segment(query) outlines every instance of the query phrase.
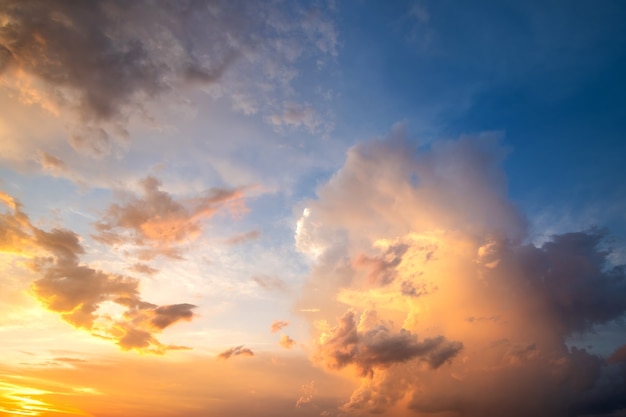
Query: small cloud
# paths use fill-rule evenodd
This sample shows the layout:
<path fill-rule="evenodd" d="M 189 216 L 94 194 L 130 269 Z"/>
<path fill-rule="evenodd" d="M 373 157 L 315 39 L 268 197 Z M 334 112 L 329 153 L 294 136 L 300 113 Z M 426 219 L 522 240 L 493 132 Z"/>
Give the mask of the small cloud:
<path fill-rule="evenodd" d="M 159 272 L 159 270 L 150 266 L 146 264 L 140 263 L 136 263 L 128 268 L 130 271 L 146 275 L 152 276 Z"/>
<path fill-rule="evenodd" d="M 277 320 L 272 323 L 271 328 L 272 333 L 275 333 L 288 326 L 289 322 L 287 321 L 279 320 Z"/>
<path fill-rule="evenodd" d="M 288 292 L 289 288 L 285 282 L 279 278 L 274 276 L 260 275 L 256 275 L 251 278 L 262 288 L 269 291 L 273 291 Z"/>
<path fill-rule="evenodd" d="M 296 341 L 286 335 L 282 335 L 280 340 L 279 343 L 283 348 L 290 349 L 296 344 Z"/>
<path fill-rule="evenodd" d="M 322 334 L 319 340 L 317 358 L 323 362 L 329 369 L 340 369 L 352 364 L 356 366 L 362 376 L 373 376 L 375 369 L 384 369 L 395 363 L 401 363 L 415 359 L 428 363 L 431 368 L 435 369 L 450 361 L 459 353 L 463 346 L 461 342 L 449 341 L 444 337 L 427 338 L 422 341 L 418 341 L 417 336 L 406 330 L 402 329 L 394 334 L 388 324 L 378 320 L 376 311 L 366 309 L 358 320 L 354 311 L 348 311 L 340 318 L 337 326 Z"/>
<path fill-rule="evenodd" d="M 283 112 L 279 114 L 275 114 L 270 117 L 270 123 L 277 127 L 284 126 L 290 126 L 296 128 L 304 127 L 313 134 L 321 124 L 321 120 L 320 118 L 311 106 L 305 106 L 292 102 L 288 102 L 284 104 Z"/>
<path fill-rule="evenodd" d="M 315 381 L 311 381 L 310 383 L 304 384 L 300 387 L 301 396 L 296 402 L 296 407 L 299 408 L 305 404 L 310 403 L 313 399 L 314 394 L 316 394 Z"/>
<path fill-rule="evenodd" d="M 40 152 L 40 163 L 43 169 L 52 173 L 62 172 L 67 170 L 67 165 L 60 159 L 50 154 L 45 152 Z"/>
<path fill-rule="evenodd" d="M 236 245 L 246 243 L 253 240 L 257 239 L 261 234 L 261 232 L 257 230 L 252 231 L 233 236 L 225 241 L 226 244 L 231 245 Z"/>
<path fill-rule="evenodd" d="M 228 349 L 225 351 L 219 354 L 217 358 L 225 360 L 230 358 L 234 356 L 254 356 L 254 355 L 253 351 L 248 348 L 246 348 L 242 345 Z"/>

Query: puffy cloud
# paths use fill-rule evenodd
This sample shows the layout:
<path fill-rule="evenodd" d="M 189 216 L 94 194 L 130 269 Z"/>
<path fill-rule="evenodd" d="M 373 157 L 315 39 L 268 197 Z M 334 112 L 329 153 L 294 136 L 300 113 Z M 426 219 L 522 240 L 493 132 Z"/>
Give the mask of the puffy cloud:
<path fill-rule="evenodd" d="M 570 335 L 592 332 L 595 326 L 621 319 L 626 311 L 626 276 L 622 266 L 611 265 L 604 232 L 594 230 L 556 235 L 539 246 L 528 242 L 526 220 L 507 199 L 505 176 L 500 165 L 506 153 L 492 134 L 433 143 L 422 149 L 409 147 L 400 128 L 396 128 L 389 137 L 353 147 L 348 153 L 345 165 L 317 191 L 318 198 L 307 203 L 296 229 L 296 246 L 315 260 L 297 307 L 301 310 L 313 305 L 320 309 L 313 318 L 317 335 L 316 359 L 331 369 L 354 367 L 360 375 L 359 386 L 340 409 L 349 413 L 377 412 L 392 415 L 440 413 L 468 417 L 484 415 L 537 416 L 606 415 L 626 407 L 619 392 L 626 390 L 620 350 L 608 360 L 585 350 L 567 347 Z M 328 324 L 340 316 L 337 325 Z"/>
<path fill-rule="evenodd" d="M 102 220 L 94 224 L 97 232 L 94 238 L 106 244 L 115 245 L 130 243 L 143 247 L 139 254 L 141 259 L 149 259 L 158 254 L 176 259 L 181 257 L 179 245 L 189 242 L 202 233 L 202 221 L 212 216 L 224 206 L 236 211 L 244 211 L 245 207 L 242 202 L 243 195 L 241 190 L 209 189 L 201 196 L 184 200 L 176 200 L 167 192 L 160 190 L 161 182 L 153 177 L 148 177 L 139 182 L 143 192 L 142 196 L 126 195 L 122 204 L 113 203 L 106 210 Z"/>
<path fill-rule="evenodd" d="M 278 332 L 282 329 L 289 325 L 289 323 L 288 321 L 280 320 L 275 320 L 271 325 L 271 332 L 274 333 Z"/>
<path fill-rule="evenodd" d="M 223 359 L 225 360 L 230 358 L 234 356 L 241 356 L 239 355 L 248 356 L 254 356 L 254 354 L 252 350 L 248 348 L 246 348 L 242 345 L 236 347 L 230 348 L 222 352 L 218 355 L 218 359 Z"/>
<path fill-rule="evenodd" d="M 138 279 L 122 275 L 108 273 L 80 263 L 80 258 L 85 252 L 78 235 L 71 231 L 63 229 L 43 230 L 33 225 L 19 203 L 3 193 L 3 200 L 12 211 L 0 214 L 0 233 L 3 252 L 15 253 L 30 258 L 29 265 L 32 270 L 42 276 L 31 284 L 31 292 L 46 308 L 58 314 L 73 327 L 85 329 L 94 335 L 115 342 L 124 350 L 132 349 L 161 354 L 170 349 L 179 348 L 162 344 L 153 336 L 177 322 L 192 320 L 195 306 L 190 304 L 177 304 L 160 306 L 144 301 L 140 296 Z M 107 313 L 105 307 L 108 302 L 121 308 L 124 312 L 118 317 Z"/>
<path fill-rule="evenodd" d="M 290 349 L 296 344 L 296 343 L 297 342 L 287 335 L 282 335 L 280 340 L 279 343 L 283 348 Z"/>
<path fill-rule="evenodd" d="M 322 333 L 319 339 L 318 357 L 328 367 L 332 369 L 340 369 L 349 365 L 355 365 L 362 376 L 373 376 L 376 369 L 384 369 L 394 364 L 406 362 L 413 359 L 418 359 L 427 363 L 433 368 L 437 368 L 457 355 L 462 348 L 462 343 L 454 341 L 448 341 L 444 337 L 428 338 L 420 342 L 415 335 L 404 329 L 400 329 L 397 333 L 393 333 L 388 326 L 377 319 L 375 311 L 365 311 L 361 316 L 358 322 L 354 311 L 348 311 L 339 320 L 339 324 L 328 331 Z"/>

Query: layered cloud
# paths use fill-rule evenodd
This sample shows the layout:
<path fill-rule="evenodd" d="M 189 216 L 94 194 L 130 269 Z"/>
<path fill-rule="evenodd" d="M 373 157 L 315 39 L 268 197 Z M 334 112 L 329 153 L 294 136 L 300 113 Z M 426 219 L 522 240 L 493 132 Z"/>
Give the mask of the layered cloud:
<path fill-rule="evenodd" d="M 167 96 L 179 101 L 189 87 L 198 87 L 216 97 L 232 97 L 232 108 L 248 115 L 263 111 L 268 118 L 282 109 L 282 101 L 297 98 L 291 83 L 299 75 L 299 65 L 310 61 L 322 63 L 337 54 L 337 33 L 329 13 L 293 2 L 290 6 L 252 3 L 238 4 L 216 0 L 186 1 L 174 3 L 156 3 L 146 0 L 128 2 L 112 0 L 77 5 L 64 0 L 23 2 L 10 0 L 4 3 L 0 16 L 0 62 L 1 84 L 27 105 L 38 105 L 57 117 L 71 115 L 69 142 L 74 149 L 98 157 L 106 156 L 115 148 L 124 151 L 130 138 L 128 120 L 135 115 L 150 123 L 156 120 L 154 109 L 148 104 Z M 294 110 L 285 112 L 280 122 L 313 129 L 322 122 L 313 119 L 314 109 L 294 103 Z M 61 165 L 48 157 L 41 160 L 45 167 Z M 267 104 L 260 108 L 259 101 Z"/>
<path fill-rule="evenodd" d="M 49 310 L 59 314 L 64 320 L 76 328 L 83 329 L 96 336 L 112 341 L 125 350 L 133 349 L 144 352 L 163 353 L 171 349 L 179 349 L 184 347 L 163 344 L 154 336 L 177 322 L 191 320 L 194 316 L 192 304 L 156 305 L 143 300 L 140 295 L 139 280 L 133 277 L 105 272 L 81 263 L 80 258 L 85 252 L 78 235 L 66 229 L 43 230 L 33 225 L 19 203 L 6 194 L 1 195 L 7 209 L 0 215 L 0 247 L 3 252 L 16 254 L 27 260 L 27 265 L 41 277 L 34 281 L 31 288 L 32 294 Z"/>
<path fill-rule="evenodd" d="M 297 307 L 319 307 L 313 323 L 317 333 L 315 360 L 330 369 L 352 368 L 360 384 L 340 409 L 353 414 L 376 412 L 391 415 L 443 413 L 452 416 L 504 415 L 519 416 L 607 415 L 626 406 L 618 393 L 626 388 L 626 374 L 617 349 L 609 361 L 585 349 L 567 347 L 570 336 L 592 331 L 596 326 L 621 319 L 626 311 L 626 276 L 622 266 L 611 265 L 603 232 L 595 230 L 558 234 L 539 246 L 528 242 L 526 220 L 507 199 L 505 175 L 499 165 L 506 153 L 493 135 L 438 142 L 422 149 L 408 146 L 400 127 L 385 138 L 355 146 L 349 151 L 345 165 L 317 191 L 318 199 L 308 202 L 296 229 L 297 248 L 311 256 L 315 264 Z"/>

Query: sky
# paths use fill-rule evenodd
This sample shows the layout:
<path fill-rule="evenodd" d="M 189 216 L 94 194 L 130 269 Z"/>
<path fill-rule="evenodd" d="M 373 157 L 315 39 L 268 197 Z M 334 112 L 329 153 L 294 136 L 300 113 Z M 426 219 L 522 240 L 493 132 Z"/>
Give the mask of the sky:
<path fill-rule="evenodd" d="M 185 417 L 236 415 L 263 417 L 435 416 L 440 417 L 518 416 L 561 417 L 626 416 L 626 31 L 626 3 L 619 0 L 475 1 L 424 0 L 383 2 L 355 0 L 301 1 L 0 0 L 0 416 Z"/>

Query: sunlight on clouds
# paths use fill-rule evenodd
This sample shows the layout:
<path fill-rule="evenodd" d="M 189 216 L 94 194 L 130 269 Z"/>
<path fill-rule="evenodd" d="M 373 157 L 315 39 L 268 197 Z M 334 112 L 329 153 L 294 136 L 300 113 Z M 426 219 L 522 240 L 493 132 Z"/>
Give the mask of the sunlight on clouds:
<path fill-rule="evenodd" d="M 92 415 L 73 407 L 65 405 L 67 401 L 63 401 L 58 396 L 79 395 L 73 392 L 77 392 L 84 395 L 93 395 L 97 393 L 95 390 L 88 388 L 65 388 L 55 383 L 52 385 L 46 381 L 30 381 L 24 380 L 22 383 L 19 378 L 2 375 L 0 382 L 0 411 L 9 415 L 24 416 L 44 416 L 60 414 L 66 415 L 89 416 Z M 24 385 L 26 383 L 33 383 L 43 388 L 35 388 Z M 4 381 L 11 381 L 17 379 L 16 383 Z"/>
<path fill-rule="evenodd" d="M 593 331 L 594 326 L 618 319 L 626 310 L 626 301 L 615 295 L 624 293 L 626 282 L 623 269 L 606 264 L 608 253 L 599 249 L 604 237 L 595 230 L 554 236 L 541 246 L 522 243 L 525 232 L 523 218 L 506 199 L 502 172 L 498 167 L 503 153 L 491 138 L 469 138 L 433 144 L 429 150 L 409 149 L 397 130 L 387 138 L 350 149 L 346 163 L 329 182 L 318 189 L 318 200 L 309 201 L 299 223 L 299 250 L 321 247 L 299 305 L 325 305 L 320 317 L 313 318 L 317 336 L 315 360 L 329 369 L 353 368 L 360 384 L 341 409 L 347 412 L 398 412 L 400 406 L 419 413 L 436 412 L 458 413 L 465 416 L 496 415 L 561 415 L 574 402 L 583 409 L 611 392 L 590 394 L 591 387 L 620 370 L 584 350 L 566 348 L 564 341 L 572 333 Z M 547 390 L 555 395 L 552 400 L 529 401 Z M 489 386 L 499 386 L 497 397 L 481 395 Z M 525 391 L 524 399 L 510 396 L 516 389 Z M 600 397 L 575 400 L 584 393 Z M 457 384 L 464 380 L 472 380 L 472 386 Z M 568 393 L 565 397 L 556 395 L 561 389 Z"/>

